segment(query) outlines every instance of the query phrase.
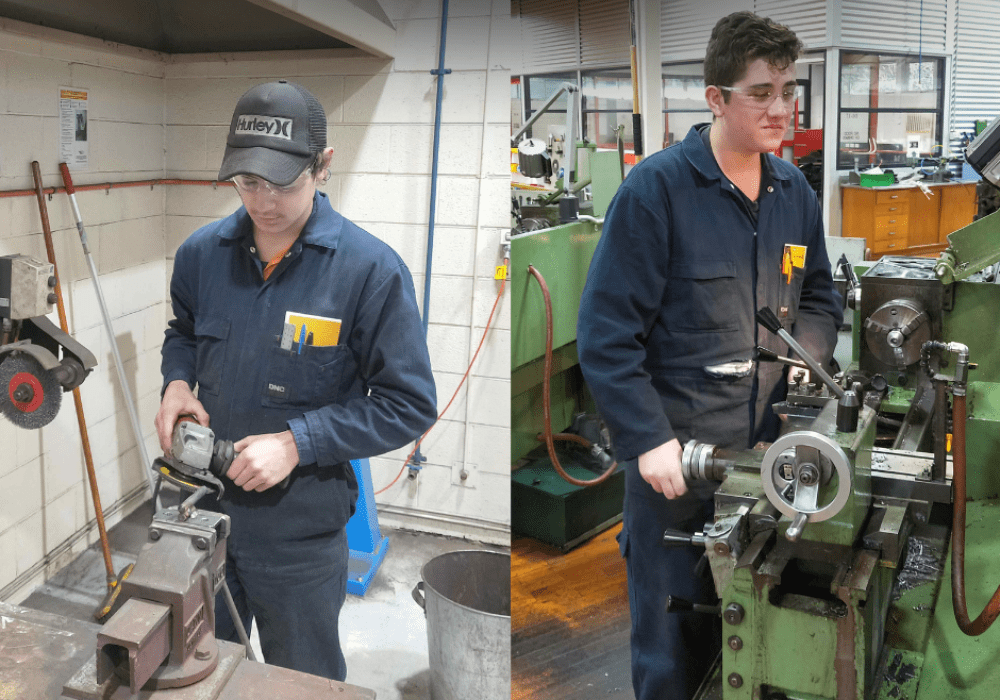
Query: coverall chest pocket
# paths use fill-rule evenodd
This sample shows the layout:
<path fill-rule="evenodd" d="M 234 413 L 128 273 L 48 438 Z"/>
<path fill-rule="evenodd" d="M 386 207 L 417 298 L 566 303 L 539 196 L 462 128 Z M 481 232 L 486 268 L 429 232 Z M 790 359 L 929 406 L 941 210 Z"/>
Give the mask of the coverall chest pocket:
<path fill-rule="evenodd" d="M 737 289 L 736 266 L 732 261 L 700 261 L 696 262 L 678 262 L 671 265 L 669 271 L 670 278 L 667 283 L 667 302 L 674 311 L 670 315 L 670 326 L 674 329 L 698 332 L 734 331 L 739 329 L 739 298 Z"/>
<path fill-rule="evenodd" d="M 345 346 L 302 346 L 302 352 L 283 350 L 279 347 L 272 348 L 265 377 L 262 402 L 264 406 L 287 409 L 291 408 L 311 410 L 338 401 L 342 376 L 350 356 L 350 350 Z"/>
<path fill-rule="evenodd" d="M 230 322 L 228 318 L 210 315 L 196 317 L 194 331 L 196 338 L 196 378 L 199 388 L 199 393 L 203 392 L 216 395 L 219 391 L 226 354 L 227 343 L 230 330 Z"/>
<path fill-rule="evenodd" d="M 806 269 L 802 267 L 793 267 L 791 277 L 786 274 L 782 274 L 779 286 L 777 307 L 773 310 L 783 325 L 789 328 L 793 325 L 796 319 Z"/>

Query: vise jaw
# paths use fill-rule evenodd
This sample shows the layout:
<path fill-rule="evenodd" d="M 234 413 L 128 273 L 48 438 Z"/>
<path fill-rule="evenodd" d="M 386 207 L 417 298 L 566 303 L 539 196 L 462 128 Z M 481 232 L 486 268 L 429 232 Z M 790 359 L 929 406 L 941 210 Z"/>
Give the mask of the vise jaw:
<path fill-rule="evenodd" d="M 230 517 L 219 513 L 196 510 L 186 518 L 175 506 L 155 514 L 131 575 L 123 581 L 118 605 L 97 637 L 97 683 L 102 684 L 114 674 L 136 694 L 142 688 L 149 690 L 186 686 L 207 677 L 218 664 L 218 645 L 215 638 L 215 597 L 225 578 L 226 540 L 230 530 Z"/>

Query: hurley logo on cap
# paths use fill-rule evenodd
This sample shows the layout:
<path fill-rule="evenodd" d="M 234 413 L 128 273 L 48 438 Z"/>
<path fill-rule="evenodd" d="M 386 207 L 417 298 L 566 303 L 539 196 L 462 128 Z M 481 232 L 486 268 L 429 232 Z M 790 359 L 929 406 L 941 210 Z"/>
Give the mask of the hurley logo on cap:
<path fill-rule="evenodd" d="M 233 135 L 268 135 L 292 141 L 292 131 L 293 119 L 255 115 L 240 115 Z"/>

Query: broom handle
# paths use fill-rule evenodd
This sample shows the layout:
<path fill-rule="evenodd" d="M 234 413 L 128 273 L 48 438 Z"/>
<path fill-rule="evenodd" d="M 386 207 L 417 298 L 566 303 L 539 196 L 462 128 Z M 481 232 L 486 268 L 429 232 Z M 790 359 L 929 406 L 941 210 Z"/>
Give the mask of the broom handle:
<path fill-rule="evenodd" d="M 79 387 L 75 387 L 72 391 L 88 477 L 96 518 L 103 557 L 109 582 L 115 580 L 115 576 L 93 460 L 88 430 Z M 42 178 L 38 161 L 32 161 L 31 166 L 36 192 L 48 259 L 53 266 L 56 283 L 54 290 L 57 298 L 57 308 L 61 328 L 65 333 L 69 331 L 54 248 L 52 233 L 42 186 Z"/>
<path fill-rule="evenodd" d="M 59 166 L 65 188 L 69 197 L 84 254 L 88 264 L 105 326 L 109 339 L 121 390 L 123 395 L 143 468 L 151 493 L 155 493 L 155 484 L 139 421 L 118 348 L 112 323 L 99 282 L 98 275 L 88 244 L 85 230 L 75 196 L 75 190 L 67 164 L 61 162 Z M 154 510 L 160 510 L 160 504 L 154 502 Z"/>

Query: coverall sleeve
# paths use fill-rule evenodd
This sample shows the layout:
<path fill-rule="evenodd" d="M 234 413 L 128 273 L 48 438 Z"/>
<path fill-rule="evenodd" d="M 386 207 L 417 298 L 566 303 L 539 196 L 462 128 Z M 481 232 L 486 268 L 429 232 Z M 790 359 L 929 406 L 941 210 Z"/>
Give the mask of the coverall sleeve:
<path fill-rule="evenodd" d="M 361 301 L 354 320 L 354 329 L 348 342 L 368 391 L 366 396 L 324 406 L 287 421 L 299 451 L 300 463 L 330 466 L 352 459 L 365 458 L 391 451 L 417 438 L 432 425 L 436 417 L 436 394 L 425 337 L 416 302 L 412 280 L 406 267 L 401 264 L 373 285 L 372 291 Z"/>
<path fill-rule="evenodd" d="M 602 235 L 592 259 L 581 300 L 577 329 L 578 354 L 583 374 L 601 415 L 611 431 L 619 460 L 632 459 L 674 438 L 675 434 L 644 364 L 647 339 L 659 313 L 668 278 L 669 230 L 661 215 L 652 211 L 627 186 L 619 189 L 606 215 Z"/>
<path fill-rule="evenodd" d="M 811 220 L 809 250 L 819 252 L 808 256 L 796 321 L 792 333 L 794 338 L 824 366 L 833 355 L 837 340 L 837 331 L 843 323 L 843 301 L 833 284 L 831 267 L 826 248 L 820 208 L 811 190 L 806 189 L 808 200 L 811 205 Z"/>
<path fill-rule="evenodd" d="M 161 351 L 161 373 L 164 379 L 161 395 L 169 383 L 176 380 L 185 380 L 193 390 L 196 380 L 196 340 L 194 330 L 194 308 L 196 277 L 196 270 L 191 259 L 193 253 L 183 244 L 177 251 L 170 286 L 171 305 L 174 316 L 168 325 Z"/>

